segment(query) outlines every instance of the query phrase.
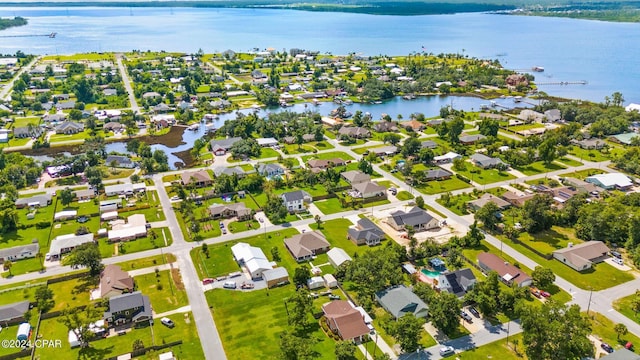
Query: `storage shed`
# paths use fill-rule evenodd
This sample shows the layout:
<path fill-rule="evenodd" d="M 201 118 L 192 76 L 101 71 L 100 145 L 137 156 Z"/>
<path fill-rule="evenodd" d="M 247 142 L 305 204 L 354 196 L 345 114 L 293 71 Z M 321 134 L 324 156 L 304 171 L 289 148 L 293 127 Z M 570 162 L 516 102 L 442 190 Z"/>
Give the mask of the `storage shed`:
<path fill-rule="evenodd" d="M 30 324 L 25 322 L 26 323 L 21 323 L 18 328 L 17 335 L 16 339 L 20 341 L 24 341 L 28 340 L 30 333 L 31 328 Z"/>
<path fill-rule="evenodd" d="M 331 274 L 326 274 L 323 276 L 324 280 L 325 286 L 329 288 L 334 288 L 338 286 L 338 283 L 335 277 Z"/>
<path fill-rule="evenodd" d="M 310 290 L 321 288 L 325 286 L 325 283 L 323 277 L 320 276 L 316 276 L 311 278 L 307 281 L 307 285 Z"/>

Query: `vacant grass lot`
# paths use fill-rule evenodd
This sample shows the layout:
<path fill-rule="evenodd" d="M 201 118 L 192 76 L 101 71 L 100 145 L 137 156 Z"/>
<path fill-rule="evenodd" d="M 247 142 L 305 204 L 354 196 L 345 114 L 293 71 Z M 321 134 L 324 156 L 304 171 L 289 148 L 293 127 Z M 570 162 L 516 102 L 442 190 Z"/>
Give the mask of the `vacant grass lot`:
<path fill-rule="evenodd" d="M 466 188 L 471 186 L 471 185 L 455 177 L 451 177 L 453 178 L 447 180 L 443 180 L 431 181 L 414 187 L 422 193 L 429 195 L 437 194 L 452 191 Z"/>
<path fill-rule="evenodd" d="M 48 285 L 49 289 L 53 290 L 55 305 L 51 311 L 60 311 L 69 308 L 90 304 L 90 291 L 98 287 L 99 277 L 91 277 L 87 275 L 83 277 L 60 282 Z"/>
<path fill-rule="evenodd" d="M 160 313 L 176 309 L 183 306 L 188 305 L 188 300 L 178 268 L 172 270 L 168 270 L 136 276 L 134 278 L 137 289 L 150 298 L 151 305 L 156 313 Z"/>
<path fill-rule="evenodd" d="M 205 293 L 220 333 L 225 352 L 230 359 L 252 359 L 273 360 L 280 359 L 280 334 L 289 329 L 285 301 L 295 293 L 295 288 L 291 285 L 268 290 L 262 290 L 250 292 L 232 291 L 217 289 Z M 326 336 L 321 329 L 318 322 L 309 315 L 310 326 L 303 336 L 314 337 L 317 341 L 313 348 L 319 355 L 314 359 L 335 359 L 335 342 Z"/>
<path fill-rule="evenodd" d="M 587 289 L 591 288 L 596 291 L 611 287 L 633 280 L 634 276 L 630 273 L 621 271 L 604 262 L 593 265 L 591 269 L 582 272 L 578 272 L 554 259 L 547 260 L 539 256 L 523 246 L 512 242 L 501 235 L 496 236 L 501 239 L 510 246 L 539 264 L 541 266 L 550 268 L 554 273 L 572 283 L 582 289 Z"/>
<path fill-rule="evenodd" d="M 501 340 L 482 346 L 471 349 L 456 355 L 457 358 L 463 360 L 490 359 L 494 357 L 498 358 L 499 353 L 499 360 L 527 360 L 527 356 L 524 352 L 524 348 L 522 340 L 522 334 L 509 336 L 509 344 L 507 345 L 506 339 Z M 518 346 L 514 348 L 514 341 L 518 341 Z"/>
<path fill-rule="evenodd" d="M 605 153 L 599 150 L 586 150 L 581 148 L 577 146 L 571 146 L 568 148 L 569 154 L 573 155 L 583 160 L 597 162 L 605 161 L 610 159 L 612 154 Z"/>
<path fill-rule="evenodd" d="M 583 180 L 588 177 L 591 176 L 604 173 L 606 171 L 599 169 L 585 169 L 587 170 L 573 171 L 575 172 L 565 173 L 561 174 L 562 177 L 571 177 Z"/>
<path fill-rule="evenodd" d="M 528 245 L 545 254 L 550 254 L 556 250 L 568 247 L 568 243 L 571 242 L 575 245 L 584 242 L 576 237 L 573 229 L 565 228 L 558 226 L 553 226 L 552 228 L 535 234 L 531 234 L 524 232 L 519 235 L 519 239 Z"/>
<path fill-rule="evenodd" d="M 565 169 L 566 167 L 556 163 L 545 164 L 545 163 L 541 161 L 537 161 L 528 165 L 519 167 L 513 167 L 517 170 L 523 173 L 528 176 L 533 175 Z"/>
<path fill-rule="evenodd" d="M 332 248 L 337 247 L 342 248 L 345 252 L 351 256 L 355 254 L 361 254 L 372 249 L 366 245 L 359 246 L 347 238 L 347 229 L 353 225 L 351 221 L 347 219 L 334 219 L 322 223 L 320 230 L 325 236 L 331 245 Z M 314 230 L 318 230 L 318 225 L 314 223 L 309 225 Z"/>
<path fill-rule="evenodd" d="M 410 193 L 406 191 L 402 191 L 398 192 L 397 196 L 396 196 L 398 200 L 409 200 L 414 198 L 413 194 Z"/>
<path fill-rule="evenodd" d="M 344 211 L 338 198 L 332 198 L 315 202 L 314 201 L 315 206 L 324 214 L 327 215 L 337 213 Z"/>
<path fill-rule="evenodd" d="M 565 165 L 572 166 L 579 166 L 583 165 L 583 163 L 579 161 L 574 160 L 567 157 L 563 157 L 556 160 L 558 161 Z"/>
<path fill-rule="evenodd" d="M 351 156 L 346 153 L 338 151 L 334 151 L 336 152 L 332 152 L 310 155 L 304 156 L 302 157 L 302 161 L 306 164 L 308 160 L 313 159 L 327 159 L 340 158 L 346 161 L 349 160 L 353 160 L 353 157 Z"/>
<path fill-rule="evenodd" d="M 161 265 L 167 263 L 172 263 L 176 261 L 175 255 L 169 253 L 167 254 L 159 255 L 143 258 L 122 262 L 115 264 L 121 267 L 124 271 L 128 271 L 137 269 L 141 269 L 154 266 Z"/>

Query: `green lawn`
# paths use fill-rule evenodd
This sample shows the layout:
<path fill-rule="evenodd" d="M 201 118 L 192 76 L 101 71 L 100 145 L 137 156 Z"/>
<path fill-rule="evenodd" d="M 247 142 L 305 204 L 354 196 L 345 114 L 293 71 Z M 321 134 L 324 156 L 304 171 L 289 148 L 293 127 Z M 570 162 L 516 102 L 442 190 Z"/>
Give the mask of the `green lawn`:
<path fill-rule="evenodd" d="M 137 269 L 141 269 L 154 266 L 161 265 L 167 263 L 172 263 L 176 261 L 175 255 L 169 253 L 167 254 L 159 255 L 143 258 L 122 262 L 115 264 L 120 266 L 124 271 L 128 271 Z"/>
<path fill-rule="evenodd" d="M 583 165 L 583 163 L 579 161 L 574 160 L 567 157 L 563 157 L 556 160 L 568 166 L 579 166 Z"/>
<path fill-rule="evenodd" d="M 565 228 L 558 226 L 553 226 L 552 228 L 535 234 L 531 234 L 524 232 L 519 235 L 519 240 L 545 254 L 550 254 L 556 250 L 568 247 L 568 243 L 571 242 L 575 245 L 584 242 L 576 237 L 573 229 Z"/>
<path fill-rule="evenodd" d="M 228 228 L 232 233 L 236 233 L 260 228 L 260 224 L 258 221 L 251 219 L 253 220 L 243 221 L 235 221 L 228 224 Z"/>
<path fill-rule="evenodd" d="M 172 310 L 183 306 L 188 305 L 188 300 L 180 274 L 179 269 L 161 271 L 133 277 L 138 290 L 149 296 L 152 307 L 156 313 L 160 313 Z"/>
<path fill-rule="evenodd" d="M 88 138 L 89 137 L 89 133 L 85 131 L 74 134 L 67 135 L 63 134 L 55 134 L 50 137 L 50 141 L 51 143 L 60 142 L 73 141 L 84 140 Z"/>
<path fill-rule="evenodd" d="M 584 170 L 576 171 L 568 173 L 564 173 L 560 175 L 563 177 L 571 177 L 583 180 L 587 177 L 595 175 L 604 173 L 606 171 L 599 169 L 586 169 Z"/>
<path fill-rule="evenodd" d="M 414 198 L 414 196 L 410 193 L 406 191 L 402 191 L 398 192 L 397 196 L 396 196 L 398 200 L 409 200 Z"/>
<path fill-rule="evenodd" d="M 60 311 L 69 308 L 90 304 L 90 291 L 98 287 L 99 277 L 91 277 L 87 275 L 83 277 L 55 283 L 48 285 L 49 288 L 53 291 L 54 295 L 55 306 L 52 309 L 52 311 Z"/>
<path fill-rule="evenodd" d="M 592 334 L 596 335 L 596 337 L 604 339 L 602 340 L 608 343 L 616 350 L 623 347 L 628 341 L 635 345 L 640 343 L 640 338 L 630 332 L 627 334 L 619 338 L 614 329 L 615 324 L 603 315 L 599 313 L 591 312 L 590 315 L 592 326 Z"/>
<path fill-rule="evenodd" d="M 501 235 L 496 236 L 501 239 L 510 246 L 539 264 L 544 267 L 548 267 L 557 275 L 572 283 L 582 289 L 592 289 L 596 291 L 611 287 L 633 280 L 634 276 L 630 273 L 621 271 L 604 262 L 593 265 L 591 269 L 582 272 L 578 272 L 554 259 L 548 260 L 539 256 L 523 246 L 512 242 Z"/>
<path fill-rule="evenodd" d="M 13 262 L 11 267 L 10 272 L 3 272 L 1 277 L 7 277 L 11 274 L 12 276 L 19 275 L 42 270 L 42 263 L 40 259 L 34 258 L 24 259 L 18 260 Z"/>
<path fill-rule="evenodd" d="M 475 166 L 471 166 L 467 165 L 466 170 L 462 171 L 454 171 L 472 181 L 482 185 L 507 180 L 514 179 L 516 177 L 505 171 L 500 171 L 496 169 L 483 169 Z"/>
<path fill-rule="evenodd" d="M 19 325 L 14 325 L 7 327 L 3 326 L 2 331 L 0 331 L 0 341 L 15 341 Z M 22 350 L 21 348 L 8 346 L 2 346 L 0 349 L 0 356 L 8 355 L 19 352 Z M 35 319 L 30 323 L 35 327 Z"/>
<path fill-rule="evenodd" d="M 282 332 L 289 329 L 285 304 L 286 299 L 295 293 L 295 288 L 291 285 L 272 289 L 248 292 L 232 291 L 217 289 L 205 293 L 218 328 L 227 357 L 231 359 L 251 359 L 272 360 L 280 359 L 279 336 Z M 335 359 L 335 342 L 325 335 L 321 329 L 318 322 L 309 315 L 310 324 L 304 336 L 314 337 L 317 341 L 313 348 L 318 353 L 316 359 Z"/>
<path fill-rule="evenodd" d="M 334 151 L 336 152 L 330 152 L 311 155 L 304 156 L 303 155 L 302 160 L 305 164 L 308 160 L 313 159 L 327 159 L 340 158 L 346 161 L 349 160 L 353 160 L 353 157 L 351 156 L 346 153 L 338 151 Z"/>
<path fill-rule="evenodd" d="M 364 146 L 354 149 L 352 149 L 353 152 L 360 155 L 365 154 L 363 153 L 367 152 L 372 149 L 382 147 L 387 145 L 375 145 L 373 146 Z"/>
<path fill-rule="evenodd" d="M 528 165 L 519 167 L 513 167 L 517 170 L 528 176 L 533 175 L 549 172 L 565 169 L 566 167 L 556 163 L 546 164 L 542 161 L 538 161 Z"/>
<path fill-rule="evenodd" d="M 332 248 L 337 247 L 342 248 L 345 252 L 351 256 L 355 254 L 361 254 L 367 251 L 370 251 L 370 247 L 365 245 L 359 246 L 357 245 L 346 237 L 347 229 L 354 225 L 350 220 L 342 218 L 343 219 L 336 219 L 323 222 L 321 226 L 320 230 L 325 236 L 327 240 L 331 244 Z M 313 230 L 318 230 L 317 224 L 313 223 L 309 225 Z"/>
<path fill-rule="evenodd" d="M 446 180 L 432 181 L 415 187 L 421 192 L 425 194 L 430 195 L 462 189 L 466 188 L 471 186 L 471 185 L 455 177 L 451 177 L 453 178 Z"/>
<path fill-rule="evenodd" d="M 637 297 L 637 294 L 633 294 L 628 296 L 618 299 L 613 302 L 613 307 L 618 311 L 630 319 L 640 324 L 640 319 L 638 315 L 632 309 L 632 303 L 633 299 Z"/>
<path fill-rule="evenodd" d="M 269 148 L 262 148 L 261 155 L 260 153 L 259 159 L 276 158 L 281 154 L 276 151 L 276 150 Z"/>
<path fill-rule="evenodd" d="M 522 334 L 518 334 L 509 337 L 509 345 L 507 345 L 506 339 L 501 340 L 484 345 L 485 346 L 476 347 L 456 355 L 456 358 L 462 360 L 490 359 L 495 357 L 501 360 L 526 360 L 527 358 L 526 354 L 524 354 L 524 348 L 522 338 Z M 514 349 L 514 340 L 518 340 L 518 346 Z"/>
<path fill-rule="evenodd" d="M 469 213 L 469 208 L 467 205 L 468 202 L 477 199 L 470 191 L 469 193 L 462 193 L 458 195 L 451 196 L 448 203 L 445 203 L 440 197 L 435 201 L 444 206 L 456 214 L 461 216 Z"/>
<path fill-rule="evenodd" d="M 608 160 L 611 158 L 611 154 L 604 153 L 599 150 L 586 150 L 581 148 L 577 146 L 569 146 L 569 153 L 581 159 L 586 161 L 599 162 Z"/>
<path fill-rule="evenodd" d="M 338 198 L 331 198 L 324 200 L 314 202 L 315 206 L 324 214 L 327 215 L 344 211 Z"/>
<path fill-rule="evenodd" d="M 254 246 L 260 247 L 268 258 L 272 260 L 271 248 L 277 247 L 281 260 L 278 264 L 287 268 L 291 275 L 298 265 L 288 252 L 284 246 L 284 239 L 299 233 L 296 229 L 291 228 L 275 232 L 270 232 L 265 235 L 255 236 L 208 246 L 209 257 L 201 253 L 201 247 L 197 247 L 190 252 L 191 257 L 200 278 L 201 279 L 208 277 L 216 277 L 233 272 L 238 271 L 239 267 L 233 257 L 230 247 L 239 242 L 246 242 Z"/>

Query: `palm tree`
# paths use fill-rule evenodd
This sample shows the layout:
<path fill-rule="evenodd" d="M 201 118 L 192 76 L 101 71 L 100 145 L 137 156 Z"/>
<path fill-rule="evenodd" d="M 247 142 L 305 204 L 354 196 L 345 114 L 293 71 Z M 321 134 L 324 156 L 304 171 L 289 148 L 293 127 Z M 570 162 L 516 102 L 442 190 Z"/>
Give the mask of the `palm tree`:
<path fill-rule="evenodd" d="M 43 262 L 42 260 L 44 257 L 42 253 L 40 252 L 38 252 L 35 256 L 38 260 L 40 264 L 41 270 L 44 270 Z"/>
<path fill-rule="evenodd" d="M 4 262 L 4 268 L 9 271 L 9 276 L 13 276 L 12 275 L 11 269 L 13 265 L 12 261 L 8 260 Z"/>

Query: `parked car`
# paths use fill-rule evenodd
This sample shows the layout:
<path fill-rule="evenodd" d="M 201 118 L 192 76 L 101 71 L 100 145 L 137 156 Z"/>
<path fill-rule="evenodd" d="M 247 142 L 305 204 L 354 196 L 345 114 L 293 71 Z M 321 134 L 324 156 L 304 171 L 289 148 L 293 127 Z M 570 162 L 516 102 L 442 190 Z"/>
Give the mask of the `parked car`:
<path fill-rule="evenodd" d="M 541 295 L 546 298 L 552 297 L 551 296 L 551 294 L 549 292 L 545 291 L 540 291 L 540 295 Z"/>
<path fill-rule="evenodd" d="M 613 262 L 619 265 L 623 265 L 624 264 L 622 259 L 617 258 L 613 258 Z"/>
<path fill-rule="evenodd" d="M 338 295 L 336 295 L 332 294 L 327 297 L 331 300 L 339 300 L 342 298 Z"/>
<path fill-rule="evenodd" d="M 440 348 L 439 352 L 440 356 L 449 356 L 455 354 L 455 350 L 453 347 L 449 346 L 445 346 L 445 347 Z"/>
<path fill-rule="evenodd" d="M 265 220 L 261 217 L 257 219 L 259 220 L 258 221 L 261 223 L 265 222 L 263 221 Z"/>
<path fill-rule="evenodd" d="M 175 325 L 175 323 L 170 319 L 166 317 L 162 317 L 164 318 L 161 318 L 161 323 L 166 326 L 170 328 L 173 328 Z"/>
<path fill-rule="evenodd" d="M 611 353 L 615 350 L 607 343 L 603 342 L 602 344 L 601 342 L 601 348 L 608 353 Z"/>
<path fill-rule="evenodd" d="M 472 306 L 473 307 L 469 307 L 468 311 L 472 313 L 470 314 L 473 314 L 476 318 L 480 318 L 480 315 L 476 308 Z"/>
<path fill-rule="evenodd" d="M 203 285 L 207 285 L 212 283 L 216 280 L 212 278 L 206 278 L 202 280 Z"/>
<path fill-rule="evenodd" d="M 244 283 L 241 285 L 241 289 L 252 289 L 254 288 L 254 284 L 252 283 Z"/>
<path fill-rule="evenodd" d="M 611 256 L 612 256 L 619 259 L 622 259 L 622 255 L 617 251 L 612 251 L 610 252 Z"/>
<path fill-rule="evenodd" d="M 222 234 L 227 234 L 227 230 L 224 228 L 222 228 Z"/>
<path fill-rule="evenodd" d="M 77 218 L 77 222 L 81 223 L 85 223 L 89 221 L 91 219 L 87 216 L 81 216 Z"/>
<path fill-rule="evenodd" d="M 51 256 L 50 253 L 46 253 L 45 255 L 45 259 L 46 261 L 50 261 L 51 260 Z"/>
<path fill-rule="evenodd" d="M 460 315 L 464 320 L 470 323 L 474 322 L 473 321 L 472 317 L 466 312 L 463 310 L 461 310 Z"/>
<path fill-rule="evenodd" d="M 228 281 L 223 284 L 223 288 L 230 289 L 236 289 L 237 285 L 236 282 L 232 281 Z"/>

